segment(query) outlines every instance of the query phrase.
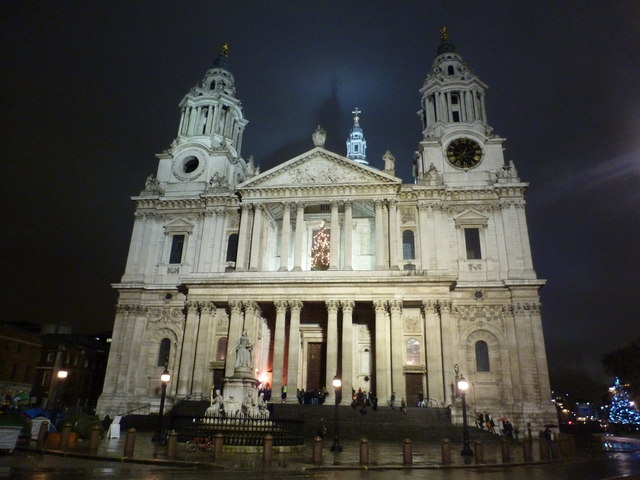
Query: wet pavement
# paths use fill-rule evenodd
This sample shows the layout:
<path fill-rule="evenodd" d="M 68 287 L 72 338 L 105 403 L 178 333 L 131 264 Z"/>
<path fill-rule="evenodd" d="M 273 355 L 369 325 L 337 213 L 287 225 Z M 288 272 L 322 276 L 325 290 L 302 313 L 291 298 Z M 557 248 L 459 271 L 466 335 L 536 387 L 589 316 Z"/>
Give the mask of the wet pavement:
<path fill-rule="evenodd" d="M 502 446 L 499 442 L 483 446 L 485 463 L 465 465 L 460 453 L 462 445 L 453 443 L 451 447 L 452 466 L 442 466 L 442 447 L 441 443 L 411 444 L 411 465 L 405 465 L 404 445 L 390 442 L 369 443 L 369 463 L 361 465 L 361 445 L 359 441 L 346 440 L 341 443 L 343 450 L 339 453 L 330 452 L 331 440 L 325 441 L 322 450 L 322 462 L 313 463 L 313 442 L 308 442 L 304 447 L 287 452 L 274 453 L 271 462 L 264 463 L 262 449 L 240 452 L 226 448 L 223 459 L 214 459 L 210 451 L 188 451 L 183 444 L 178 444 L 175 460 L 166 459 L 166 447 L 152 442 L 150 433 L 137 432 L 132 456 L 124 457 L 125 438 L 101 439 L 97 452 L 89 454 L 88 442 L 79 441 L 72 450 L 37 450 L 35 441 L 20 447 L 11 455 L 0 455 L 0 478 L 52 480 L 57 479 L 129 478 L 164 479 L 209 477 L 208 471 L 214 471 L 218 480 L 237 478 L 249 479 L 306 478 L 310 476 L 329 479 L 382 479 L 404 477 L 437 480 L 480 479 L 484 480 L 513 479 L 531 480 L 554 479 L 589 480 L 640 479 L 640 452 L 600 454 L 590 459 L 583 452 L 565 461 L 541 462 L 534 445 L 534 461 L 526 464 L 522 462 L 523 452 L 518 443 L 512 443 L 512 460 L 505 465 L 502 461 Z"/>

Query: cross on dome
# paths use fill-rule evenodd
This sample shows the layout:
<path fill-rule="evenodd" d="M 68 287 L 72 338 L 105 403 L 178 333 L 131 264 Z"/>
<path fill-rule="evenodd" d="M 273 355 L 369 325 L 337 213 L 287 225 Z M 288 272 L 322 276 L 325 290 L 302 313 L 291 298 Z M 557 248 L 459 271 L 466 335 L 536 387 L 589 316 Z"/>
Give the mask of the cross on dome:
<path fill-rule="evenodd" d="M 359 114 L 363 112 L 357 107 L 355 107 L 355 108 L 352 112 L 353 115 L 354 113 L 354 125 L 359 125 Z"/>

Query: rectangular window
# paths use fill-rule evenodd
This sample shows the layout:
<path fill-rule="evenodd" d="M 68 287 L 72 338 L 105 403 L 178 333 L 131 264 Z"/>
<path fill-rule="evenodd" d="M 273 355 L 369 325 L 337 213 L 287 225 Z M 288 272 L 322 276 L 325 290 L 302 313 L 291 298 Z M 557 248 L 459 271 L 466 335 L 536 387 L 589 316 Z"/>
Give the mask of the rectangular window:
<path fill-rule="evenodd" d="M 185 235 L 173 235 L 172 242 L 169 261 L 170 264 L 178 264 L 182 262 L 182 257 L 185 239 Z"/>
<path fill-rule="evenodd" d="M 480 232 L 479 228 L 465 228 L 464 231 L 465 235 L 465 239 L 466 251 L 467 259 L 471 260 L 480 259 L 482 258 L 481 254 L 480 239 Z"/>

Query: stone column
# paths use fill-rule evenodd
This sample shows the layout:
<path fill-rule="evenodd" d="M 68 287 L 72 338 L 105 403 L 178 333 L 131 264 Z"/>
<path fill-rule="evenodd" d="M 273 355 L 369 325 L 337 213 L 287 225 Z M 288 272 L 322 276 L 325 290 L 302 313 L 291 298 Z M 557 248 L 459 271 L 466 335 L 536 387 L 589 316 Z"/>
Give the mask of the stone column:
<path fill-rule="evenodd" d="M 345 201 L 344 206 L 344 263 L 343 270 L 353 270 L 352 247 L 353 228 L 352 215 L 352 203 L 349 201 Z"/>
<path fill-rule="evenodd" d="M 387 308 L 387 301 L 375 300 L 373 303 L 375 310 L 375 359 L 376 393 L 381 404 L 385 405 L 389 398 L 391 393 L 391 385 L 389 372 L 390 366 L 388 361 L 387 348 L 390 340 L 389 327 L 386 314 Z"/>
<path fill-rule="evenodd" d="M 297 204 L 296 221 L 295 243 L 294 262 L 294 271 L 301 271 L 302 255 L 304 232 L 304 205 L 301 201 Z"/>
<path fill-rule="evenodd" d="M 219 245 L 221 246 L 226 244 L 224 236 L 225 226 L 225 211 L 222 207 L 215 211 L 216 218 L 215 221 L 214 240 L 213 245 Z M 210 271 L 217 272 L 226 270 L 221 266 L 221 262 L 226 261 L 226 249 L 221 251 L 214 248 L 212 250 L 218 254 L 217 258 L 211 257 L 210 266 Z"/>
<path fill-rule="evenodd" d="M 432 301 L 424 301 L 423 305 L 425 320 L 426 350 L 427 392 L 428 397 L 441 402 L 445 402 L 445 389 L 443 383 L 443 376 L 444 368 L 442 364 L 442 344 L 440 324 L 440 320 L 437 309 L 438 309 L 437 303 Z"/>
<path fill-rule="evenodd" d="M 452 403 L 453 398 L 451 397 L 452 393 L 451 387 L 454 382 L 454 373 L 453 371 L 455 363 L 453 347 L 454 345 L 454 322 L 451 315 L 452 303 L 446 300 L 440 302 L 442 340 L 443 360 L 443 368 L 446 388 L 445 389 L 445 402 Z"/>
<path fill-rule="evenodd" d="M 403 335 L 402 314 L 402 300 L 391 300 L 389 304 L 391 315 L 391 334 L 392 384 L 392 389 L 396 394 L 396 398 L 398 403 L 403 396 L 406 400 L 406 387 L 403 370 L 403 352 L 406 348 Z"/>
<path fill-rule="evenodd" d="M 389 214 L 389 235 L 388 233 L 389 241 L 389 259 L 390 269 L 395 270 L 399 270 L 398 261 L 398 238 L 399 234 L 397 216 L 397 202 L 394 200 L 389 200 L 388 204 Z"/>
<path fill-rule="evenodd" d="M 382 203 L 381 199 L 374 200 L 375 208 L 375 217 L 376 261 L 376 270 L 382 270 L 386 269 L 385 262 L 385 250 L 384 233 Z"/>
<path fill-rule="evenodd" d="M 286 334 L 285 330 L 286 316 L 288 304 L 286 300 L 278 300 L 274 302 L 276 309 L 276 317 L 274 337 L 274 347 L 272 371 L 272 397 L 275 401 L 279 401 L 282 387 L 284 385 L 283 381 L 284 365 L 285 343 Z"/>
<path fill-rule="evenodd" d="M 338 206 L 339 206 L 337 201 L 333 200 L 331 203 L 331 223 L 330 227 L 331 231 L 330 240 L 330 263 L 329 270 L 339 270 L 340 248 L 340 230 Z"/>
<path fill-rule="evenodd" d="M 341 405 L 350 405 L 352 399 L 350 394 L 353 388 L 353 335 L 352 316 L 355 303 L 353 300 L 343 300 L 339 302 L 342 309 L 342 363 L 341 367 L 342 393 Z"/>
<path fill-rule="evenodd" d="M 250 264 L 249 271 L 257 271 L 259 266 L 259 261 L 262 254 L 261 236 L 262 230 L 262 219 L 263 205 L 257 203 L 254 207 L 254 218 L 252 235 L 251 239 L 250 260 Z"/>
<path fill-rule="evenodd" d="M 250 233 L 250 219 L 251 205 L 247 204 L 243 204 L 241 208 L 241 216 L 238 237 L 238 245 L 235 271 L 246 271 L 246 263 L 249 237 Z"/>
<path fill-rule="evenodd" d="M 289 350 L 288 357 L 287 380 L 288 390 L 292 393 L 287 395 L 287 403 L 297 403 L 297 399 L 294 393 L 298 387 L 300 348 L 301 341 L 300 336 L 300 320 L 301 310 L 303 306 L 303 302 L 298 300 L 287 301 L 291 312 L 289 335 Z"/>
<path fill-rule="evenodd" d="M 235 346 L 239 340 L 242 333 L 243 324 L 242 301 L 229 301 L 230 316 L 229 325 L 229 331 L 227 339 L 227 351 L 225 367 L 225 377 L 231 377 L 234 373 L 236 357 Z"/>
<path fill-rule="evenodd" d="M 196 270 L 198 272 L 203 272 L 210 271 L 211 263 L 211 257 L 213 253 L 212 243 L 213 241 L 213 233 L 215 225 L 214 211 L 208 210 L 203 213 L 204 219 L 202 223 L 202 229 L 199 233 L 200 240 L 196 242 L 198 246 L 195 260 Z"/>
<path fill-rule="evenodd" d="M 530 316 L 532 339 L 537 369 L 537 379 L 533 379 L 539 390 L 536 397 L 531 400 L 537 403 L 547 401 L 550 397 L 550 384 L 545 346 L 541 319 L 540 304 L 535 302 Z"/>
<path fill-rule="evenodd" d="M 126 356 L 123 353 L 123 344 L 126 337 L 128 323 L 126 318 L 128 315 L 129 307 L 125 305 L 117 305 L 114 326 L 112 334 L 112 342 L 108 357 L 108 367 L 105 374 L 105 381 L 103 389 L 103 395 L 112 394 L 116 391 L 117 380 L 119 377 L 119 372 L 122 367 L 123 360 Z"/>
<path fill-rule="evenodd" d="M 191 393 L 195 357 L 194 359 L 198 328 L 200 321 L 200 310 L 199 305 L 195 302 L 187 302 L 187 314 L 184 332 L 184 338 L 183 345 L 180 357 L 180 370 L 178 380 L 178 390 L 177 392 L 179 396 L 185 396 Z"/>
<path fill-rule="evenodd" d="M 326 378 L 325 385 L 328 395 L 324 403 L 331 405 L 335 403 L 335 393 L 332 384 L 333 378 L 338 372 L 338 333 L 337 318 L 340 305 L 338 301 L 328 300 L 326 304 L 328 316 L 327 318 L 326 347 Z"/>
<path fill-rule="evenodd" d="M 209 353 L 212 348 L 210 341 L 211 335 L 211 330 L 215 329 L 215 322 L 216 306 L 211 302 L 207 302 L 201 305 L 200 318 L 200 327 L 197 334 L 197 344 L 196 348 L 193 387 L 193 391 L 200 392 L 208 392 L 211 385 L 211 378 L 208 374 L 209 370 L 208 359 L 210 358 Z"/>
<path fill-rule="evenodd" d="M 288 271 L 288 264 L 290 240 L 291 229 L 290 212 L 291 203 L 285 202 L 283 204 L 283 210 L 282 229 L 280 251 L 280 266 L 279 271 Z"/>

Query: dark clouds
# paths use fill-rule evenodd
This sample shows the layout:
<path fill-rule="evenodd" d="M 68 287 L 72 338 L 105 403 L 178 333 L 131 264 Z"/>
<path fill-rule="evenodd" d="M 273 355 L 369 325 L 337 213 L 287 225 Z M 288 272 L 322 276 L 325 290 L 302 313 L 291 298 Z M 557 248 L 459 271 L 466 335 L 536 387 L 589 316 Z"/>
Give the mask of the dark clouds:
<path fill-rule="evenodd" d="M 527 199 L 529 224 L 536 271 L 550 282 L 543 290 L 543 316 L 551 367 L 598 372 L 600 354 L 622 346 L 639 335 L 637 282 L 640 266 L 638 241 L 640 201 L 640 71 L 640 5 L 634 1 L 573 3 L 552 1 L 431 2 L 407 0 L 402 2 L 338 1 L 310 2 L 223 1 L 1 2 L 3 89 L 3 252 L 6 256 L 2 302 L 11 319 L 40 322 L 69 321 L 81 332 L 111 327 L 115 297 L 109 285 L 123 274 L 133 220 L 130 196 L 138 193 L 156 165 L 154 154 L 163 151 L 175 136 L 179 119 L 177 106 L 183 95 L 205 75 L 224 41 L 231 43 L 231 67 L 249 123 L 244 138 L 243 156 L 254 154 L 263 171 L 311 147 L 310 136 L 318 123 L 328 130 L 327 148 L 344 154 L 353 107 L 360 107 L 370 163 L 379 167 L 386 148 L 395 153 L 399 174 L 410 183 L 411 161 L 420 139 L 419 92 L 439 43 L 439 27 L 449 25 L 452 41 L 472 69 L 489 85 L 487 103 L 489 122 L 498 134 L 508 139 L 506 156 L 515 162 L 522 179 L 531 183 Z"/>

